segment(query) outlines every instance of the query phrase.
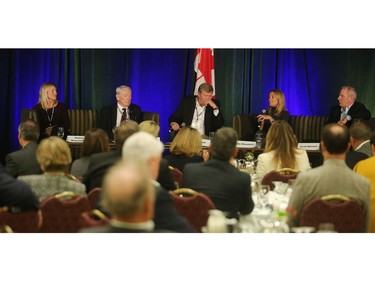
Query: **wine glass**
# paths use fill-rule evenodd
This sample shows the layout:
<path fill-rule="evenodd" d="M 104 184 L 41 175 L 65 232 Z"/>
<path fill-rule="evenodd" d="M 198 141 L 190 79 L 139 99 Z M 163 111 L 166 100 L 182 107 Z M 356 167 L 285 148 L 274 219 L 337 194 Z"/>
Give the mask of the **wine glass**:
<path fill-rule="evenodd" d="M 268 203 L 268 198 L 267 193 L 269 192 L 270 188 L 270 186 L 268 185 L 262 185 L 261 184 L 259 193 L 259 198 L 258 200 L 260 203 L 262 207 L 262 209 L 265 209 Z"/>
<path fill-rule="evenodd" d="M 64 127 L 59 127 L 58 126 L 57 135 L 59 138 L 63 138 L 64 136 Z"/>

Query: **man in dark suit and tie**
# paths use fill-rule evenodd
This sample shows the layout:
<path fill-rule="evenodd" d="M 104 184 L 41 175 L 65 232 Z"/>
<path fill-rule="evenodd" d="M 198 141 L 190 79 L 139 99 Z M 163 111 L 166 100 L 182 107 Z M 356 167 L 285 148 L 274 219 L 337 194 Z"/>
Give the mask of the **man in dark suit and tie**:
<path fill-rule="evenodd" d="M 212 99 L 214 89 L 209 83 L 204 83 L 199 86 L 197 96 L 190 96 L 184 97 L 176 111 L 170 116 L 169 121 L 170 126 L 174 133 L 178 132 L 181 126 L 189 126 L 197 129 L 204 138 L 209 136 L 209 132 L 215 132 L 224 125 L 224 119 L 222 113 L 222 109 L 220 109 L 220 103 L 217 99 L 213 100 Z"/>
<path fill-rule="evenodd" d="M 371 114 L 369 110 L 360 102 L 356 101 L 357 95 L 356 91 L 353 87 L 349 86 L 343 86 L 340 91 L 338 99 L 340 105 L 333 106 L 331 109 L 328 120 L 327 120 L 326 124 L 332 123 L 336 123 L 350 127 L 355 119 L 369 120 L 371 118 Z"/>
<path fill-rule="evenodd" d="M 133 120 L 140 124 L 143 120 L 143 113 L 140 106 L 132 103 L 132 89 L 128 86 L 123 85 L 116 88 L 116 97 L 117 103 L 105 106 L 100 110 L 99 127 L 107 132 L 110 139 L 114 140 L 113 132 L 114 128 L 120 125 L 121 121 L 128 120 Z"/>
<path fill-rule="evenodd" d="M 38 146 L 37 142 L 40 133 L 39 129 L 39 125 L 33 120 L 29 119 L 21 123 L 18 128 L 18 137 L 19 143 L 22 148 L 20 150 L 10 153 L 6 156 L 6 165 L 5 169 L 8 174 L 15 178 L 19 176 L 26 175 L 41 174 L 40 166 L 36 159 L 36 151 Z"/>
<path fill-rule="evenodd" d="M 250 184 L 250 176 L 238 170 L 234 165 L 235 158 L 237 154 L 237 134 L 234 129 L 227 127 L 223 127 L 215 133 L 210 146 L 210 150 L 212 158 L 206 162 L 186 164 L 183 171 L 183 186 L 188 187 L 205 194 L 210 197 L 217 209 L 228 213 L 228 218 L 239 218 L 239 213 L 245 215 L 251 213 L 254 207 L 254 203 L 252 199 Z"/>

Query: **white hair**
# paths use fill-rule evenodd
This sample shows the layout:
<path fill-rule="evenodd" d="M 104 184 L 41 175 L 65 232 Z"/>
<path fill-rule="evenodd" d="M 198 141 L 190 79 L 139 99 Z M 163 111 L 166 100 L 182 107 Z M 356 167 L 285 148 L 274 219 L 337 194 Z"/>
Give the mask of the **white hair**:
<path fill-rule="evenodd" d="M 164 147 L 162 143 L 157 139 L 149 133 L 142 131 L 135 133 L 128 138 L 125 142 L 122 148 L 122 157 L 125 162 L 138 162 L 145 165 L 150 158 L 155 157 L 161 157 Z"/>

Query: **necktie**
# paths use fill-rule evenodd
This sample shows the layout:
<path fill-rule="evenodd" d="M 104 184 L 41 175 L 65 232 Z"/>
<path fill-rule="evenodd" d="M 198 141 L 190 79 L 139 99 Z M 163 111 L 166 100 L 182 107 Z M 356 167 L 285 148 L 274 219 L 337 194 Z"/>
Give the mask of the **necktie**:
<path fill-rule="evenodd" d="M 128 108 L 123 108 L 123 111 L 121 121 L 128 120 L 130 119 L 129 115 Z"/>

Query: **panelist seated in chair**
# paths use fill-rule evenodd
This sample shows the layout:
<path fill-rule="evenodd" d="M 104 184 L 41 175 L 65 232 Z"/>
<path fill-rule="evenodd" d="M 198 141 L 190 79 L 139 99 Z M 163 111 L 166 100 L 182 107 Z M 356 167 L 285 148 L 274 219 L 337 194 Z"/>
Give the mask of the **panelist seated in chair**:
<path fill-rule="evenodd" d="M 299 223 L 302 210 L 306 204 L 314 198 L 321 197 L 332 194 L 340 194 L 347 197 L 355 199 L 363 205 L 365 220 L 365 232 L 369 231 L 370 217 L 370 209 L 371 205 L 370 200 L 370 181 L 364 177 L 357 174 L 348 167 L 345 162 L 345 155 L 350 146 L 349 139 L 349 129 L 345 126 L 333 123 L 325 126 L 322 132 L 321 148 L 324 159 L 323 165 L 304 172 L 299 173 L 293 185 L 293 191 L 289 203 L 288 223 L 290 227 L 299 226 Z"/>
<path fill-rule="evenodd" d="M 210 132 L 214 132 L 223 126 L 224 120 L 220 103 L 217 99 L 213 100 L 212 98 L 214 89 L 209 83 L 204 83 L 199 86 L 197 96 L 188 96 L 183 98 L 177 109 L 169 118 L 169 122 L 173 136 L 178 133 L 181 127 L 185 126 L 189 126 L 197 129 L 202 136 L 206 138 L 208 137 Z"/>
<path fill-rule="evenodd" d="M 138 123 L 141 123 L 143 119 L 143 113 L 140 106 L 132 103 L 132 89 L 128 86 L 122 85 L 116 88 L 116 98 L 117 102 L 109 105 L 103 106 L 100 111 L 99 126 L 102 129 L 106 132 L 111 140 L 115 139 L 114 138 L 114 128 L 120 126 L 121 121 L 128 120 L 132 120 Z"/>
<path fill-rule="evenodd" d="M 285 120 L 278 120 L 274 122 L 270 128 L 266 138 L 266 145 L 264 153 L 260 154 L 257 159 L 258 161 L 256 169 L 256 173 L 261 180 L 265 175 L 274 170 L 278 170 L 282 168 L 288 168 L 300 171 L 304 171 L 310 169 L 309 159 L 306 151 L 302 149 L 297 149 L 297 142 L 291 127 Z"/>

